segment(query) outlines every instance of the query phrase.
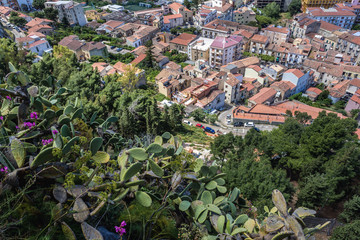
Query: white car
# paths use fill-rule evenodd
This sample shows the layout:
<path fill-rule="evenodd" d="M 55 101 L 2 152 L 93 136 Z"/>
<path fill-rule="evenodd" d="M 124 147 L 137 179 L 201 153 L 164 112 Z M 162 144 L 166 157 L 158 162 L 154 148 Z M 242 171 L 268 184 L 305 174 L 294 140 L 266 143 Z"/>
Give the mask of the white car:
<path fill-rule="evenodd" d="M 229 119 L 227 119 L 227 124 L 230 125 L 231 124 L 231 120 Z"/>
<path fill-rule="evenodd" d="M 247 127 L 255 127 L 255 126 L 254 122 L 247 122 L 247 124 L 246 122 L 244 126 Z"/>
<path fill-rule="evenodd" d="M 194 125 L 190 122 L 191 121 L 186 120 L 183 120 L 184 123 L 190 126 Z"/>

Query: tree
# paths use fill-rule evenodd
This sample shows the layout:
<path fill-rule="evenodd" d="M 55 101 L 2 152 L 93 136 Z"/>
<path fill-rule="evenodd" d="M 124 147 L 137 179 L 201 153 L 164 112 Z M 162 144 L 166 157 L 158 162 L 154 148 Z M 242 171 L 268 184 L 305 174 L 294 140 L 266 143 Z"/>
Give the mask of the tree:
<path fill-rule="evenodd" d="M 358 195 L 356 195 L 351 199 L 344 203 L 344 210 L 339 216 L 344 222 L 349 223 L 355 220 L 360 220 L 360 196 Z"/>
<path fill-rule="evenodd" d="M 24 25 L 28 22 L 24 19 L 25 18 L 19 17 L 19 13 L 18 13 L 14 11 L 12 11 L 10 15 L 9 22 L 17 26 L 21 27 L 26 26 Z"/>
<path fill-rule="evenodd" d="M 359 117 L 360 109 L 352 109 L 350 112 L 351 116 L 353 119 L 357 119 L 358 115 Z"/>
<path fill-rule="evenodd" d="M 33 7 L 38 10 L 43 10 L 45 7 L 44 2 L 45 4 L 46 0 L 34 0 L 33 3 Z"/>
<path fill-rule="evenodd" d="M 357 220 L 352 223 L 343 225 L 336 228 L 334 230 L 331 236 L 330 240 L 351 240 L 358 239 L 360 235 L 360 220 Z"/>
<path fill-rule="evenodd" d="M 290 200 L 294 190 L 289 180 L 286 175 L 286 171 L 279 169 L 273 169 L 269 161 L 265 159 L 256 160 L 254 155 L 251 157 L 242 161 L 234 160 L 229 160 L 226 164 L 223 171 L 227 174 L 226 178 L 229 188 L 238 187 L 245 198 L 251 201 L 253 206 L 254 206 L 261 211 L 266 206 L 274 206 L 271 200 L 272 189 L 279 189 L 283 194 L 286 200 Z"/>
<path fill-rule="evenodd" d="M 66 47 L 61 45 L 54 45 L 53 48 L 53 53 L 56 58 L 59 58 L 70 59 L 71 56 L 76 55 Z"/>
<path fill-rule="evenodd" d="M 291 15 L 292 16 L 300 12 L 301 12 L 301 6 L 302 8 L 301 1 L 302 0 L 292 0 L 288 8 L 289 11 Z"/>
<path fill-rule="evenodd" d="M 205 119 L 206 115 L 204 111 L 201 109 L 199 108 L 195 110 L 191 113 L 191 116 L 195 119 L 193 120 L 198 121 L 203 122 Z"/>
<path fill-rule="evenodd" d="M 139 69 L 131 65 L 127 65 L 126 67 L 125 65 L 125 73 L 118 78 L 117 81 L 123 86 L 124 90 L 129 91 L 133 90 L 138 82 L 139 80 L 139 78 L 137 72 Z"/>
<path fill-rule="evenodd" d="M 266 27 L 272 23 L 273 22 L 272 18 L 266 16 L 260 15 L 256 15 L 256 19 L 260 27 Z"/>
<path fill-rule="evenodd" d="M 155 67 L 154 64 L 154 58 L 152 53 L 153 45 L 151 40 L 150 40 L 145 43 L 146 48 L 146 56 L 142 62 L 140 66 L 145 69 L 153 69 Z"/>
<path fill-rule="evenodd" d="M 183 4 L 186 8 L 190 9 L 191 8 L 191 4 L 189 0 L 184 0 Z"/>
<path fill-rule="evenodd" d="M 272 3 L 267 4 L 263 10 L 264 15 L 270 18 L 278 19 L 280 16 L 280 7 L 276 2 L 272 2 Z"/>
<path fill-rule="evenodd" d="M 58 17 L 58 10 L 54 8 L 46 8 L 45 7 L 44 12 L 45 17 L 53 21 L 56 21 Z M 66 19 L 65 15 L 63 18 L 63 19 L 65 18 Z"/>
<path fill-rule="evenodd" d="M 299 121 L 301 124 L 305 124 L 309 122 L 312 118 L 310 114 L 309 116 L 306 112 L 295 111 L 294 113 L 295 119 Z"/>
<path fill-rule="evenodd" d="M 207 114 L 207 119 L 209 123 L 213 124 L 217 121 L 218 117 L 216 114 L 209 114 L 208 116 Z"/>

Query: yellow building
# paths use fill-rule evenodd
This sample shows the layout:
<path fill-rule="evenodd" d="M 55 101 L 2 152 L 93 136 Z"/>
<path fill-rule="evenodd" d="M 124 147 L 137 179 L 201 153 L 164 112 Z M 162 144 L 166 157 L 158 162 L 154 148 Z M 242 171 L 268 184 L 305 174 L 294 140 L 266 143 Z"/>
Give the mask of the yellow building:
<path fill-rule="evenodd" d="M 86 12 L 85 10 L 85 15 L 87 19 L 95 20 L 99 20 L 103 18 L 104 17 L 109 14 L 109 13 L 105 11 L 99 12 L 96 10 L 87 10 Z"/>
<path fill-rule="evenodd" d="M 351 0 L 301 0 L 302 4 L 302 8 L 303 12 L 306 12 L 306 9 L 309 7 L 320 7 L 329 8 L 334 6 L 335 4 L 340 3 L 350 3 L 353 1 Z"/>

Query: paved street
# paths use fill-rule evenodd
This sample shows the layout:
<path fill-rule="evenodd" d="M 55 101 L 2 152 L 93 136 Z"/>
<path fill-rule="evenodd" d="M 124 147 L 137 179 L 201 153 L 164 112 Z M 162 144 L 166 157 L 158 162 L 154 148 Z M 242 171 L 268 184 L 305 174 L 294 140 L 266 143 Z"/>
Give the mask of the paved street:
<path fill-rule="evenodd" d="M 204 123 L 194 121 L 192 118 L 187 119 L 185 119 L 190 121 L 194 126 L 198 123 L 199 123 L 206 127 L 210 127 L 214 129 L 215 131 L 219 131 L 225 134 L 231 131 L 234 135 L 243 136 L 245 136 L 247 132 L 252 128 L 248 127 L 235 127 L 231 124 L 227 124 L 227 120 L 226 116 L 230 114 L 231 116 L 232 114 L 232 110 L 236 107 L 232 106 L 233 107 L 229 106 L 229 109 L 226 110 L 221 112 L 218 116 L 218 121 L 216 125 L 215 125 Z M 255 124 L 256 127 L 262 131 L 270 131 L 278 127 L 279 126 L 264 124 Z"/>
<path fill-rule="evenodd" d="M 21 32 L 19 32 L 11 27 L 7 27 L 6 24 L 10 23 L 4 18 L 1 18 L 2 22 L 1 20 L 1 23 L 3 27 L 4 28 L 12 32 L 14 36 L 15 40 L 17 38 L 24 37 L 26 36 L 24 32 L 21 31 L 21 28 L 19 31 Z"/>

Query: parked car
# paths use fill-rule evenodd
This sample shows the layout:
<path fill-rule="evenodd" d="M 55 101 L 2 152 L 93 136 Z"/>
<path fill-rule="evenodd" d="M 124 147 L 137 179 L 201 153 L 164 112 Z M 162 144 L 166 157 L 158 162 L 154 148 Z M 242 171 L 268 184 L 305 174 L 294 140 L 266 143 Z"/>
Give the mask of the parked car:
<path fill-rule="evenodd" d="M 110 49 L 115 49 L 117 47 L 115 46 L 111 46 Z"/>
<path fill-rule="evenodd" d="M 184 123 L 188 125 L 192 126 L 192 123 L 191 122 L 187 120 L 183 120 Z"/>
<path fill-rule="evenodd" d="M 233 125 L 236 127 L 244 126 L 244 123 L 242 122 L 235 122 Z"/>
<path fill-rule="evenodd" d="M 230 125 L 231 124 L 231 120 L 229 119 L 227 119 L 227 124 Z"/>
<path fill-rule="evenodd" d="M 119 52 L 124 48 L 117 48 L 116 51 Z"/>
<path fill-rule="evenodd" d="M 217 114 L 219 112 L 215 109 L 211 111 L 210 114 Z"/>
<path fill-rule="evenodd" d="M 198 123 L 197 122 L 196 127 L 203 128 L 204 130 L 204 126 L 202 124 Z"/>
<path fill-rule="evenodd" d="M 205 127 L 204 131 L 205 129 L 205 131 L 210 133 L 215 134 L 215 130 L 209 127 Z"/>
<path fill-rule="evenodd" d="M 253 127 L 254 130 L 258 132 L 262 131 L 258 128 L 256 127 L 255 127 Z"/>
<path fill-rule="evenodd" d="M 225 117 L 228 119 L 231 119 L 231 114 L 229 114 Z"/>
<path fill-rule="evenodd" d="M 255 126 L 254 122 L 247 122 L 247 124 L 246 122 L 244 126 L 247 127 L 255 127 Z"/>

